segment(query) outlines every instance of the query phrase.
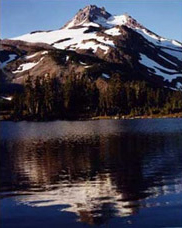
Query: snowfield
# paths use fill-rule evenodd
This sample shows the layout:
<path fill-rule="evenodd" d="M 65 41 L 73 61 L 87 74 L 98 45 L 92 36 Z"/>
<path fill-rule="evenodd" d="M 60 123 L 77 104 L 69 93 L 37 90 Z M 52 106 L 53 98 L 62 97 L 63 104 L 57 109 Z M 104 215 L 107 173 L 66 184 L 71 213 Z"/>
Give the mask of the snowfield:
<path fill-rule="evenodd" d="M 27 34 L 19 37 L 13 38 L 13 40 L 20 40 L 28 42 L 42 42 L 50 44 L 54 46 L 55 48 L 60 49 L 67 49 L 71 50 L 80 49 L 92 49 L 95 53 L 99 47 L 101 49 L 107 54 L 108 46 L 114 47 L 115 46 L 112 40 L 107 39 L 106 40 L 104 36 L 99 36 L 95 33 L 97 32 L 87 33 L 83 33 L 89 28 L 87 27 L 82 27 L 84 28 L 74 29 L 69 29 L 67 28 L 50 32 L 40 32 L 31 34 Z M 96 40 L 96 42 L 92 41 L 88 41 L 91 40 Z M 101 43 L 97 45 L 97 41 Z M 64 40 L 62 41 L 58 42 L 60 41 L 58 40 Z"/>
<path fill-rule="evenodd" d="M 12 40 L 20 40 L 28 42 L 41 42 L 49 44 L 58 49 L 67 49 L 71 50 L 82 49 L 92 49 L 95 53 L 98 48 L 102 49 L 106 55 L 108 49 L 107 46 L 113 47 L 114 48 L 115 46 L 112 40 L 107 39 L 103 36 L 97 35 L 97 32 L 84 33 L 88 30 L 89 26 L 96 27 L 100 27 L 101 25 L 105 29 L 104 33 L 109 35 L 116 36 L 121 35 L 118 26 L 126 25 L 134 30 L 140 34 L 146 39 L 154 45 L 163 48 L 169 48 L 169 50 L 163 50 L 168 52 L 171 48 L 175 57 L 176 53 L 178 58 L 182 60 L 182 52 L 179 50 L 182 46 L 178 41 L 166 39 L 155 34 L 149 31 L 143 27 L 137 27 L 133 28 L 133 25 L 130 25 L 128 21 L 131 20 L 127 15 L 121 15 L 119 16 L 112 16 L 106 20 L 105 18 L 101 17 L 97 17 L 97 19 L 92 22 L 84 21 L 76 25 L 81 27 L 74 28 L 75 18 L 71 21 L 64 28 L 57 30 L 45 32 L 37 32 L 23 35 L 18 37 L 12 38 Z M 101 43 L 99 45 L 97 41 Z M 91 42 L 88 40 L 93 40 Z"/>
<path fill-rule="evenodd" d="M 150 72 L 155 74 L 159 76 L 161 76 L 165 79 L 163 80 L 168 80 L 170 82 L 174 79 L 178 77 L 182 77 L 182 73 L 175 72 L 174 70 L 171 70 L 167 68 L 165 68 L 160 65 L 156 62 L 149 58 L 145 55 L 144 54 L 140 54 L 141 60 L 138 61 L 145 66 L 147 66 L 149 68 Z"/>

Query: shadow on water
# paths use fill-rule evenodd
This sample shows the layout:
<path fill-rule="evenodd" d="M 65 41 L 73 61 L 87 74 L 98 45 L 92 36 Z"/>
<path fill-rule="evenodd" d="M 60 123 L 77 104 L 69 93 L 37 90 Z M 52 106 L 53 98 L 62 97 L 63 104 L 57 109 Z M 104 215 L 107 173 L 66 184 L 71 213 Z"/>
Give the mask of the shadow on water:
<path fill-rule="evenodd" d="M 134 121 L 99 121 L 77 122 L 65 122 L 58 121 L 50 123 L 26 123 L 28 122 L 15 123 L 7 122 L 2 124 L 1 157 L 0 161 L 1 173 L 0 179 L 1 183 L 1 199 L 13 198 L 20 205 L 27 205 L 34 208 L 38 208 L 55 207 L 61 211 L 60 213 L 71 212 L 77 216 L 77 220 L 86 224 L 99 225 L 108 223 L 111 218 L 120 218 L 136 216 L 141 210 L 160 206 L 163 207 L 170 203 L 174 204 L 174 201 L 169 197 L 163 199 L 166 195 L 181 194 L 182 190 L 181 171 L 182 173 L 182 158 L 181 154 L 182 142 L 182 128 L 179 124 L 178 120 L 164 120 L 138 120 Z"/>

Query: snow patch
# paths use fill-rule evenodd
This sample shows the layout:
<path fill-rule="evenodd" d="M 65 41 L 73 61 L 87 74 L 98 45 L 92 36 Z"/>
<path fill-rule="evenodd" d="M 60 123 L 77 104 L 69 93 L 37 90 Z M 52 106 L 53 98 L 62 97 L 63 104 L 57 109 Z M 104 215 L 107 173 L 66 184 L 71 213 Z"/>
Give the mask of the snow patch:
<path fill-rule="evenodd" d="M 87 26 L 100 27 L 98 24 L 91 22 L 87 23 L 84 23 L 83 26 Z"/>
<path fill-rule="evenodd" d="M 48 53 L 48 51 L 44 51 L 40 54 L 43 55 L 49 54 Z"/>
<path fill-rule="evenodd" d="M 119 28 L 112 28 L 105 31 L 105 33 L 109 35 L 116 36 L 121 35 Z"/>
<path fill-rule="evenodd" d="M 177 64 L 171 61 L 163 56 L 159 54 L 159 58 L 160 57 L 166 61 L 173 65 L 177 65 Z"/>
<path fill-rule="evenodd" d="M 182 83 L 178 82 L 176 84 L 176 88 L 181 89 L 182 89 Z"/>
<path fill-rule="evenodd" d="M 108 19 L 108 24 L 115 26 L 118 25 L 125 25 L 127 22 L 127 17 L 124 15 L 121 15 L 117 16 L 113 16 Z"/>
<path fill-rule="evenodd" d="M 127 17 L 125 15 L 121 15 L 119 16 L 112 16 L 106 20 L 105 18 L 101 17 L 97 17 L 97 19 L 93 22 L 95 22 L 102 26 L 106 28 L 113 28 L 114 26 L 121 25 L 119 26 L 124 25 L 127 23 Z"/>
<path fill-rule="evenodd" d="M 102 73 L 102 77 L 109 79 L 110 77 L 108 74 Z"/>
<path fill-rule="evenodd" d="M 82 65 L 86 65 L 86 63 L 80 61 L 81 66 Z"/>
<path fill-rule="evenodd" d="M 10 101 L 14 98 L 12 96 L 8 97 L 1 96 L 0 98 L 4 100 L 6 100 Z"/>
<path fill-rule="evenodd" d="M 36 65 L 40 63 L 40 60 L 41 62 L 44 57 L 42 57 L 39 61 L 35 63 L 33 62 L 25 63 L 20 65 L 16 71 L 13 71 L 13 73 L 17 73 L 24 72 L 24 71 L 29 70 L 36 66 Z"/>
<path fill-rule="evenodd" d="M 182 47 L 182 44 L 175 40 L 172 40 L 172 43 L 177 46 Z"/>
<path fill-rule="evenodd" d="M 33 54 L 28 56 L 27 55 L 25 59 L 30 59 L 36 56 L 37 55 L 39 54 L 37 53 Z"/>
<path fill-rule="evenodd" d="M 93 66 L 86 65 L 88 66 L 84 66 L 84 68 L 89 68 Z"/>
<path fill-rule="evenodd" d="M 97 41 L 102 42 L 100 43 L 106 44 L 112 47 L 115 47 L 115 45 L 113 41 L 108 38 L 102 37 L 100 36 L 96 36 Z"/>
<path fill-rule="evenodd" d="M 173 49 L 169 49 L 164 47 L 162 47 L 162 51 L 163 51 L 168 54 L 170 54 L 170 55 L 175 57 L 180 61 L 182 61 L 182 51 L 178 51 Z"/>
<path fill-rule="evenodd" d="M 31 55 L 26 56 L 25 60 L 26 59 L 30 59 L 38 55 L 40 52 L 36 53 L 35 53 Z M 48 54 L 48 51 L 45 51 L 41 52 L 41 56 L 42 55 Z"/>
<path fill-rule="evenodd" d="M 139 60 L 140 63 L 148 67 L 151 72 L 152 73 L 151 69 L 152 70 L 154 71 L 156 75 L 161 76 L 166 80 L 168 80 L 170 82 L 177 77 L 182 77 L 182 72 L 181 74 L 173 71 L 173 70 L 166 68 L 163 67 L 157 63 L 153 60 L 149 58 L 145 55 L 144 54 L 140 54 L 141 60 Z M 163 71 L 163 70 L 166 72 L 165 74 Z"/>

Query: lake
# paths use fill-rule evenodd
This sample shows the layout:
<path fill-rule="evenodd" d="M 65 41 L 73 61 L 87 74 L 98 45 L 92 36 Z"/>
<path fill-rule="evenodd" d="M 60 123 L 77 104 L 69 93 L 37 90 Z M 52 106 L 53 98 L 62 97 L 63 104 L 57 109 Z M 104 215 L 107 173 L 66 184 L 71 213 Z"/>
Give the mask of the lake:
<path fill-rule="evenodd" d="M 107 227 L 133 227 L 137 228 L 148 227 L 182 227 L 182 119 L 148 119 L 142 120 L 136 119 L 134 120 L 108 120 L 86 121 L 22 122 L 1 121 L 0 164 L 0 224 L 2 228 L 29 228 L 50 227 L 54 228 Z"/>

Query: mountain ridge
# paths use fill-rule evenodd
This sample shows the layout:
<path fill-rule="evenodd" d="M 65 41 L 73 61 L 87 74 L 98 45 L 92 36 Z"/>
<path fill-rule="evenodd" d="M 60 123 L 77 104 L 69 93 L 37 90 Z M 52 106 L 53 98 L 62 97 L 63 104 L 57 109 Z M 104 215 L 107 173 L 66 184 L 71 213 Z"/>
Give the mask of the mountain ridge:
<path fill-rule="evenodd" d="M 39 64 L 42 68 L 42 59 L 50 58 L 49 54 L 50 50 L 53 52 L 58 50 L 71 51 L 75 52 L 81 55 L 95 56 L 105 62 L 109 62 L 115 64 L 120 64 L 120 70 L 117 69 L 117 72 L 123 72 L 123 69 L 143 75 L 143 79 L 156 82 L 153 84 L 166 86 L 174 89 L 180 87 L 182 75 L 182 44 L 178 41 L 166 39 L 150 31 L 138 22 L 128 14 L 118 16 L 114 16 L 107 12 L 104 7 L 100 8 L 95 5 L 89 5 L 78 11 L 76 15 L 59 30 L 43 31 L 35 31 L 16 38 L 0 41 L 2 47 L 1 52 L 3 56 L 7 55 L 7 61 L 5 57 L 1 58 L 1 69 L 13 83 L 23 83 L 22 79 L 28 75 L 42 75 L 46 69 L 44 65 L 44 71 L 38 69 Z M 55 69 L 64 68 L 69 64 L 74 66 L 76 72 L 81 72 L 78 69 L 82 68 L 82 75 L 87 67 L 82 64 L 68 62 L 68 55 L 65 54 L 65 60 Z M 53 75 L 50 71 L 51 78 L 55 76 L 57 71 L 57 78 L 62 74 L 67 75 L 70 71 L 66 72 L 55 70 Z M 40 50 L 47 51 L 47 54 L 43 56 L 39 55 Z M 13 54 L 17 56 L 13 60 L 9 57 Z M 110 77 L 116 72 L 111 71 Z M 108 74 L 110 72 L 101 72 Z M 91 71 L 92 66 L 89 67 Z"/>
<path fill-rule="evenodd" d="M 63 26 L 60 30 L 64 28 L 70 28 L 83 25 L 84 25 L 85 22 L 87 26 L 89 26 L 88 22 L 97 23 L 102 26 L 108 28 L 114 27 L 118 25 L 121 26 L 121 25 L 125 25 L 132 28 L 139 29 L 146 29 L 145 33 L 151 33 L 156 40 L 157 38 L 161 41 L 165 40 L 172 41 L 173 41 L 175 45 L 182 47 L 182 43 L 178 41 L 171 39 L 167 39 L 147 29 L 135 19 L 130 15 L 126 13 L 122 15 L 116 16 L 118 15 L 113 15 L 107 12 L 104 7 L 100 8 L 95 5 L 89 5 L 79 10 L 74 17 Z M 108 24 L 103 24 L 101 20 L 99 23 L 99 17 L 102 17 L 102 19 L 108 20 Z M 45 32 L 43 31 L 33 31 L 35 32 L 30 32 L 32 33 Z M 47 30 L 49 31 L 44 31 L 47 32 L 51 32 L 55 30 Z M 90 26 L 94 26 L 94 24 L 90 24 Z M 18 38 L 14 37 L 16 38 L 11 38 L 14 39 L 19 39 Z"/>

